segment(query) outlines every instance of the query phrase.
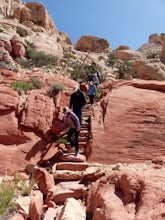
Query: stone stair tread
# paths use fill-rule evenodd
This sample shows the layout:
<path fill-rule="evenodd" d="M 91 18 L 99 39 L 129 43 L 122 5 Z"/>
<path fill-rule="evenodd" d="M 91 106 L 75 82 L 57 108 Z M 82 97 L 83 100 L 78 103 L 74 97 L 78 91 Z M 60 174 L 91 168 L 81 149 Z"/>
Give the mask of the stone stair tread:
<path fill-rule="evenodd" d="M 57 170 L 55 171 L 57 172 L 53 173 L 55 181 L 56 180 L 80 180 L 82 177 L 83 171 L 79 171 L 65 170 Z"/>
<path fill-rule="evenodd" d="M 76 170 L 80 171 L 85 170 L 88 166 L 89 168 L 89 164 L 86 162 L 58 162 L 56 165 L 56 170 L 67 170 L 78 171 Z"/>
<path fill-rule="evenodd" d="M 59 156 L 60 161 L 63 162 L 86 162 L 86 156 L 83 155 L 79 153 L 75 158 L 74 153 L 63 153 L 63 154 Z"/>

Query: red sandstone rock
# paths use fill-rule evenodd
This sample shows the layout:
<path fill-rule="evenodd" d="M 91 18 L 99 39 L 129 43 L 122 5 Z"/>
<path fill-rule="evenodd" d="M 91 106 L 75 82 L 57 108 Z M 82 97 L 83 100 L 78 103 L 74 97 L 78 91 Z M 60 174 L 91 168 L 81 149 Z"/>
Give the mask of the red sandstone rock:
<path fill-rule="evenodd" d="M 39 191 L 33 191 L 30 197 L 30 203 L 29 214 L 28 218 L 30 218 L 32 220 L 40 219 L 42 215 L 43 209 L 43 194 Z"/>
<path fill-rule="evenodd" d="M 165 86 L 164 82 L 150 81 L 140 81 L 137 80 L 133 81 L 122 81 L 113 85 L 113 88 L 109 94 L 105 97 L 107 105 L 103 108 L 99 105 L 94 108 L 94 116 L 92 119 L 92 138 L 90 146 L 89 145 L 91 151 L 87 161 L 92 162 L 96 162 L 110 164 L 121 162 L 132 162 L 150 160 L 160 155 L 164 152 L 165 142 L 165 135 L 163 135 L 165 128 L 165 120 L 164 122 L 165 114 L 165 94 L 164 96 Z"/>
<path fill-rule="evenodd" d="M 54 184 L 54 179 L 52 175 L 48 173 L 46 169 L 42 168 L 34 168 L 33 175 L 34 178 L 38 185 L 40 190 L 44 195 L 47 194 L 48 190 L 52 188 L 53 187 L 55 183 Z"/>
<path fill-rule="evenodd" d="M 84 186 L 83 184 L 79 184 L 79 182 L 74 181 L 71 181 L 67 182 L 63 182 L 59 183 L 49 190 L 49 191 L 46 198 L 46 203 L 48 203 L 52 200 L 53 201 L 57 204 L 63 204 L 67 198 L 73 198 L 78 199 L 82 198 L 83 190 Z"/>
<path fill-rule="evenodd" d="M 88 193 L 87 202 L 87 215 L 92 217 L 93 220 L 100 220 L 98 219 L 107 220 L 116 220 L 125 219 L 130 220 L 137 219 L 135 220 L 150 219 L 162 219 L 162 216 L 164 216 L 164 186 L 164 169 L 160 170 L 148 172 L 143 172 L 143 174 L 134 173 L 130 172 L 116 172 L 109 174 L 102 178 L 92 185 Z"/>

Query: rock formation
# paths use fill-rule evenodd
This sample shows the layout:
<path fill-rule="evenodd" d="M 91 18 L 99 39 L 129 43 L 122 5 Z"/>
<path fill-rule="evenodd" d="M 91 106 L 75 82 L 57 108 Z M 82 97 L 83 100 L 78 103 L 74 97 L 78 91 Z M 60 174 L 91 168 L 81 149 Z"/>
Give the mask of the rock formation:
<path fill-rule="evenodd" d="M 100 38 L 92 36 L 83 36 L 76 42 L 75 47 L 75 49 L 78 50 L 86 52 L 97 52 L 95 53 L 105 51 L 106 49 L 110 49 L 109 46 L 109 44 L 107 40 Z"/>
<path fill-rule="evenodd" d="M 0 141 L 0 182 L 11 183 L 18 173 L 30 188 L 28 184 L 35 180 L 36 183 L 28 196 L 20 196 L 15 200 L 20 214 L 9 213 L 14 216 L 11 220 L 26 219 L 35 220 L 39 219 L 48 220 L 55 219 L 60 220 L 64 219 L 119 220 L 164 219 L 164 178 L 165 116 L 164 110 L 165 106 L 165 74 L 164 55 L 165 45 L 164 34 L 154 34 L 149 36 L 149 42 L 141 47 L 138 51 L 134 51 L 128 46 L 122 45 L 112 52 L 109 42 L 105 39 L 92 36 L 82 36 L 74 46 L 68 35 L 57 30 L 44 5 L 36 2 L 23 3 L 19 0 L 0 0 L 0 112 L 1 118 Z M 62 108 L 67 105 L 74 85 L 78 85 L 79 76 L 75 77 L 76 81 L 70 79 L 75 70 L 83 70 L 87 67 L 93 68 L 93 64 L 98 65 L 101 71 L 101 76 L 106 79 L 99 86 L 94 108 L 87 105 L 83 110 L 83 122 L 79 137 L 80 151 L 77 157 L 73 157 L 74 149 L 70 149 L 66 137 L 66 131 L 62 122 Z M 22 68 L 16 61 L 21 59 L 27 62 L 26 51 L 27 44 L 35 45 L 36 50 L 56 56 L 58 61 L 55 66 L 49 66 Z M 43 87 L 26 91 L 21 88 L 17 92 L 12 83 L 19 82 L 29 83 L 34 76 L 40 82 Z M 64 90 L 59 92 L 55 98 L 51 98 L 49 90 L 53 82 L 64 84 Z M 130 72 L 121 79 L 116 77 L 127 62 L 131 63 L 132 67 Z M 16 190 L 21 191 L 21 186 Z"/>

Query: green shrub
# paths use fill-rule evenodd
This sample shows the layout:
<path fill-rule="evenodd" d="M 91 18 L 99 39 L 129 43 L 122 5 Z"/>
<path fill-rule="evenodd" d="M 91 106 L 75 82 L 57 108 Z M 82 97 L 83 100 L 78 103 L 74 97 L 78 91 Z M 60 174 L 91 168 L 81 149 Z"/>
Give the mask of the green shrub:
<path fill-rule="evenodd" d="M 14 197 L 15 193 L 15 190 L 14 185 L 10 184 L 12 183 L 2 182 L 0 185 L 0 215 L 2 215 L 8 210 L 12 207 L 12 201 Z"/>
<path fill-rule="evenodd" d="M 67 144 L 67 140 L 63 137 L 61 138 L 60 138 L 56 141 L 58 144 L 63 143 L 63 144 Z"/>
<path fill-rule="evenodd" d="M 32 179 L 31 177 L 30 181 L 24 180 L 26 179 L 21 179 L 19 174 L 17 174 L 14 180 L 15 192 L 16 190 L 19 191 L 22 196 L 28 196 L 32 190 L 34 185 L 36 182 L 33 177 Z"/>
<path fill-rule="evenodd" d="M 145 56 L 147 56 L 147 59 L 155 59 L 159 58 L 159 54 L 153 54 L 149 53 Z"/>
<path fill-rule="evenodd" d="M 32 83 L 24 81 L 14 81 L 11 83 L 11 87 L 19 93 L 23 92 L 21 91 L 28 92 L 26 91 L 31 90 L 35 89 L 34 85 Z"/>
<path fill-rule="evenodd" d="M 101 88 L 97 88 L 96 97 L 95 95 L 95 100 L 98 101 L 100 100 L 100 97 L 102 93 L 102 89 Z"/>
<path fill-rule="evenodd" d="M 112 52 L 108 54 L 107 65 L 113 67 L 115 64 L 117 60 L 114 53 Z"/>
<path fill-rule="evenodd" d="M 27 34 L 27 32 L 19 27 L 17 27 L 16 31 L 21 37 L 25 37 Z"/>
<path fill-rule="evenodd" d="M 86 82 L 88 79 L 88 74 L 93 74 L 97 72 L 98 70 L 101 74 L 101 67 L 98 65 L 94 63 L 93 63 L 90 65 L 86 64 L 85 61 L 86 58 L 80 60 L 76 60 L 75 64 L 73 66 L 73 70 L 71 74 L 71 79 L 72 79 L 79 82 L 79 83 L 82 82 Z M 101 78 L 101 82 L 102 80 L 104 78 Z"/>
<path fill-rule="evenodd" d="M 58 82 L 54 82 L 51 86 L 50 90 L 49 91 L 49 95 L 52 99 L 52 96 L 54 98 L 59 92 L 64 90 L 64 88 L 65 88 L 63 83 Z"/>
<path fill-rule="evenodd" d="M 17 174 L 13 182 L 8 182 L 2 181 L 2 183 L 0 185 L 0 220 L 2 216 L 2 220 L 4 215 L 8 213 L 13 211 L 16 210 L 16 206 L 15 197 L 16 199 L 18 195 L 26 196 L 29 195 L 35 183 L 35 181 L 32 177 L 31 179 L 28 183 L 27 180 L 22 180 L 19 175 L 20 174 Z"/>
<path fill-rule="evenodd" d="M 36 89 L 40 89 L 42 86 L 42 82 L 36 77 L 30 77 L 30 81 L 32 84 Z"/>
<path fill-rule="evenodd" d="M 4 30 L 0 28 L 0 32 L 1 34 Z"/>
<path fill-rule="evenodd" d="M 74 60 L 75 57 L 73 51 L 70 50 L 72 49 L 67 49 L 69 50 L 64 50 L 64 58 L 69 59 L 73 58 Z"/>
<path fill-rule="evenodd" d="M 117 65 L 118 71 L 117 72 L 119 73 L 119 77 L 120 79 L 124 79 L 126 74 L 130 74 L 133 67 L 133 65 L 131 61 L 124 61 L 122 62 L 118 62 Z"/>
<path fill-rule="evenodd" d="M 51 54 L 47 54 L 43 51 L 38 51 L 33 43 L 28 42 L 30 41 L 25 40 L 27 46 L 26 47 L 26 55 L 27 61 L 21 60 L 20 63 L 21 66 L 26 68 L 35 67 L 40 67 L 45 66 L 52 67 L 57 65 L 58 59 L 57 57 Z"/>

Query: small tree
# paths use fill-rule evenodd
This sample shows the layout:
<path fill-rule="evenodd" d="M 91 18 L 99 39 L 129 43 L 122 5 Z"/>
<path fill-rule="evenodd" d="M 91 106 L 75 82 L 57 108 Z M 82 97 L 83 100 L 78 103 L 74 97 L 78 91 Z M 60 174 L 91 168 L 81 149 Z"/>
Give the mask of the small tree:
<path fill-rule="evenodd" d="M 108 66 L 114 67 L 115 64 L 117 60 L 114 53 L 112 52 L 108 54 L 108 58 L 107 63 Z"/>
<path fill-rule="evenodd" d="M 58 61 L 58 58 L 55 56 L 51 54 L 47 54 L 43 51 L 38 51 L 33 43 L 28 42 L 27 40 L 25 41 L 27 46 L 26 47 L 26 56 L 28 60 L 27 61 L 21 60 L 20 63 L 22 66 L 27 68 L 30 67 L 34 66 L 37 67 L 47 66 L 49 67 L 56 66 Z"/>
<path fill-rule="evenodd" d="M 40 89 L 42 87 L 42 83 L 38 78 L 33 76 L 34 77 L 30 77 L 30 81 L 32 84 L 36 89 Z"/>
<path fill-rule="evenodd" d="M 51 98 L 55 98 L 59 92 L 64 90 L 65 88 L 63 83 L 58 82 L 54 82 L 54 84 L 53 82 L 49 91 L 49 95 Z"/>
<path fill-rule="evenodd" d="M 16 90 L 20 95 L 22 91 L 27 92 L 28 90 L 32 90 L 36 88 L 34 86 L 31 82 L 23 81 L 14 81 L 11 83 L 11 87 L 15 90 Z"/>
<path fill-rule="evenodd" d="M 122 62 L 118 62 L 116 66 L 117 66 L 118 70 L 117 72 L 119 73 L 119 77 L 120 79 L 124 79 L 126 74 L 130 74 L 131 71 L 133 66 L 132 62 L 128 61 L 124 61 Z"/>

